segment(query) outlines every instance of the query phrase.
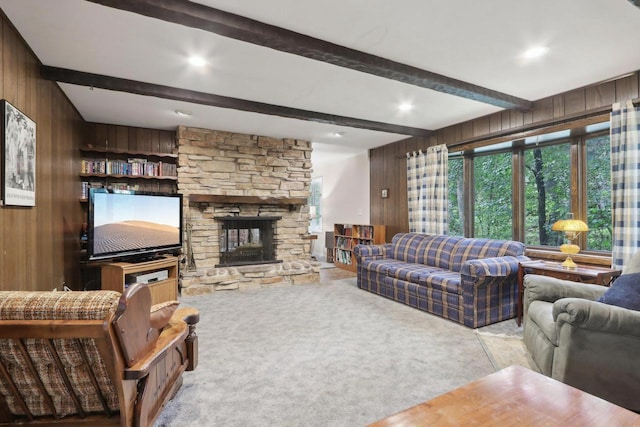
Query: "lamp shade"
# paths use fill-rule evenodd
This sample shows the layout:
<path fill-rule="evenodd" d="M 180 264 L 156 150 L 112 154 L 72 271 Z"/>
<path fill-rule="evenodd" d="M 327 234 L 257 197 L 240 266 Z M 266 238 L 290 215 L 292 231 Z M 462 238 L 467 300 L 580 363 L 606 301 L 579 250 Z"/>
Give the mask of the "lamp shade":
<path fill-rule="evenodd" d="M 556 222 L 552 225 L 552 231 L 576 232 L 581 232 L 588 231 L 589 229 L 586 223 L 580 220 L 570 219 L 563 219 L 565 220 L 560 220 Z"/>

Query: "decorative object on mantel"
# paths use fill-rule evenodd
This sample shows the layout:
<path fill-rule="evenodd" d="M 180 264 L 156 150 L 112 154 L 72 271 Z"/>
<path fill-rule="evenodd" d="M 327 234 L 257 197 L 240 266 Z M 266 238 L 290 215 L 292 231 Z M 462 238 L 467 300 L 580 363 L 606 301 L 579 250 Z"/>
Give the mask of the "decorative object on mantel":
<path fill-rule="evenodd" d="M 2 161 L 2 174 L 3 178 L 2 193 L 2 200 L 4 205 L 23 206 L 35 206 L 36 170 L 36 123 L 6 100 L 2 100 L 2 106 L 3 118 L 1 127 L 3 156 Z"/>
<path fill-rule="evenodd" d="M 576 269 L 577 266 L 570 256 L 571 255 L 579 253 L 580 247 L 574 243 L 581 232 L 585 232 L 590 230 L 585 222 L 573 218 L 573 213 L 570 213 L 570 218 L 565 220 L 559 220 L 552 225 L 552 231 L 559 231 L 563 232 L 568 242 L 560 246 L 560 251 L 568 255 L 565 261 L 561 264 L 563 268 L 572 269 Z"/>

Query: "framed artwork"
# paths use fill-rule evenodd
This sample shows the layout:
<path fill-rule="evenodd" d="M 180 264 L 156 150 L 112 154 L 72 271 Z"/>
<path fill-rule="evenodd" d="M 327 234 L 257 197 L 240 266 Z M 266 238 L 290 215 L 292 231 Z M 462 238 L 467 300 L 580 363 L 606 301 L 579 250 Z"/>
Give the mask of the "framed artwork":
<path fill-rule="evenodd" d="M 3 119 L 1 128 L 2 142 L 2 201 L 5 206 L 35 206 L 36 172 L 36 124 L 27 116 L 7 101 L 2 99 L 1 106 Z"/>

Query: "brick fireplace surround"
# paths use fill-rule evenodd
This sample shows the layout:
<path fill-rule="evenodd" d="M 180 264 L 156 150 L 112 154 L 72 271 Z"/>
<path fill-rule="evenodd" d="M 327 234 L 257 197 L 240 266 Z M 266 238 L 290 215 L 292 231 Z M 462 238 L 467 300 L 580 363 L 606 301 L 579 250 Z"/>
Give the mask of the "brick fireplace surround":
<path fill-rule="evenodd" d="M 309 209 L 306 203 L 310 188 L 312 167 L 310 142 L 291 139 L 279 139 L 180 126 L 177 130 L 178 146 L 178 189 L 184 196 L 184 214 L 185 230 L 190 229 L 190 242 L 185 235 L 185 255 L 189 257 L 188 249 L 191 248 L 196 269 L 188 268 L 189 263 L 183 264 L 181 270 L 183 295 L 194 295 L 213 292 L 222 289 L 238 289 L 243 287 L 309 283 L 319 280 L 319 264 L 311 260 L 310 241 L 306 238 L 309 222 Z M 216 267 L 220 262 L 220 237 L 221 223 L 213 218 L 232 215 L 247 217 L 262 216 L 279 217 L 274 237 L 277 263 L 260 264 L 226 267 Z"/>

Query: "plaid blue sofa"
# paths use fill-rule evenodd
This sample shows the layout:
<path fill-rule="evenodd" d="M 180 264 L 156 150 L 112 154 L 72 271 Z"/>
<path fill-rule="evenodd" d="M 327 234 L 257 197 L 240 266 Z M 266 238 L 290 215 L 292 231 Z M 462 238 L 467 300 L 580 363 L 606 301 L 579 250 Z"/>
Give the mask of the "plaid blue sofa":
<path fill-rule="evenodd" d="M 524 255 L 525 245 L 516 241 L 498 240 L 412 233 L 401 233 L 394 236 L 391 243 L 380 245 L 357 245 L 354 249 L 357 265 L 357 284 L 360 288 L 459 323 L 475 328 L 516 317 L 518 262 L 530 259 Z"/>

